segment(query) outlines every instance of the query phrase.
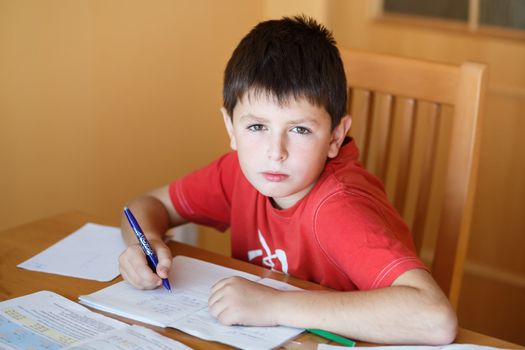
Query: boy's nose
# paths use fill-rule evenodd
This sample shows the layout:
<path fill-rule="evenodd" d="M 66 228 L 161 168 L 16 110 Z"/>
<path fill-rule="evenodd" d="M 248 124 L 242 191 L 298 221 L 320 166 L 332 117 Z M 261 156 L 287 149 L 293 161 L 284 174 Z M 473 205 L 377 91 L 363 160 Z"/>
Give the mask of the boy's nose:
<path fill-rule="evenodd" d="M 269 160 L 278 161 L 283 161 L 287 158 L 286 141 L 284 137 L 279 136 L 275 136 L 270 139 L 268 150 L 267 152 Z"/>

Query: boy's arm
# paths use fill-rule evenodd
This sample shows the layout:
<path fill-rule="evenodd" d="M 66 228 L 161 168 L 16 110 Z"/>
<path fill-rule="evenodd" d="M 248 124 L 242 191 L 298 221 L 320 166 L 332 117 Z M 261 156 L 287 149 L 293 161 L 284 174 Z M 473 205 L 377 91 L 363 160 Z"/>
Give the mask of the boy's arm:
<path fill-rule="evenodd" d="M 322 329 L 355 339 L 379 343 L 404 344 L 445 344 L 453 341 L 457 331 L 457 318 L 448 301 L 428 272 L 420 269 L 414 269 L 401 274 L 390 287 L 366 291 L 339 292 L 327 291 L 282 292 L 241 278 L 231 278 L 222 280 L 214 286 L 209 302 L 210 312 L 224 324 L 264 325 L 284 325 L 293 327 Z"/>
<path fill-rule="evenodd" d="M 143 289 L 150 289 L 158 287 L 162 282 L 161 278 L 167 278 L 171 264 L 172 257 L 170 249 L 168 248 L 163 239 L 167 230 L 175 226 L 185 223 L 187 221 L 178 214 L 171 202 L 167 185 L 140 196 L 130 201 L 127 205 L 131 210 L 142 228 L 150 244 L 155 251 L 159 261 L 157 268 L 157 274 L 153 273 L 149 267 L 145 256 L 124 214 L 122 214 L 121 225 L 122 236 L 128 247 L 119 257 L 119 268 L 123 277 L 135 287 Z"/>

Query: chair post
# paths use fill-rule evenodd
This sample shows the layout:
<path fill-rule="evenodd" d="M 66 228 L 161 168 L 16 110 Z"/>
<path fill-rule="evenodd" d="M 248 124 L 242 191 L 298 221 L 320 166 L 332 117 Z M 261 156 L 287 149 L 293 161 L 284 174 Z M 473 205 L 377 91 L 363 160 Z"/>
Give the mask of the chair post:
<path fill-rule="evenodd" d="M 453 123 L 448 171 L 446 180 L 448 184 L 444 199 L 442 217 L 436 247 L 436 255 L 449 255 L 455 259 L 437 259 L 433 265 L 433 275 L 437 282 L 448 296 L 452 305 L 457 308 L 470 229 L 472 216 L 479 158 L 479 151 L 483 104 L 486 85 L 486 65 L 473 63 L 464 63 L 460 68 L 459 85 Z M 457 209 L 462 206 L 463 210 Z"/>

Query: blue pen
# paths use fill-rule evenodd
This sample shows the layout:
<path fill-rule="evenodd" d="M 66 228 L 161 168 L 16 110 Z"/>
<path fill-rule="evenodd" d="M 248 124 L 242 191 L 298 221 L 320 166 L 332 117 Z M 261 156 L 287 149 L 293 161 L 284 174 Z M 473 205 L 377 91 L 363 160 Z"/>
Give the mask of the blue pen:
<path fill-rule="evenodd" d="M 140 245 L 148 260 L 148 264 L 153 271 L 156 272 L 156 268 L 158 264 L 158 259 L 155 253 L 151 247 L 144 234 L 140 226 L 128 207 L 124 207 L 124 213 L 138 240 Z M 171 292 L 171 289 L 169 281 L 167 278 L 163 278 L 162 283 L 167 290 Z"/>

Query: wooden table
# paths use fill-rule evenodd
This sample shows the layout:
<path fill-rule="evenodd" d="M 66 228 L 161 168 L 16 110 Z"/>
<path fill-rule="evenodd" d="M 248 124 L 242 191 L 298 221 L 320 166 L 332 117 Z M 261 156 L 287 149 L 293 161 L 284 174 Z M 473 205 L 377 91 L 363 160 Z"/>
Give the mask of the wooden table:
<path fill-rule="evenodd" d="M 116 281 L 106 283 L 25 270 L 15 266 L 42 251 L 88 222 L 93 222 L 104 224 L 91 216 L 81 213 L 75 212 L 54 216 L 0 232 L 0 301 L 44 290 L 52 291 L 77 302 L 79 295 L 92 293 L 120 280 L 120 276 Z M 322 286 L 283 275 L 254 265 L 183 244 L 175 242 L 169 242 L 174 255 L 185 255 L 251 273 L 256 275 L 278 279 L 305 289 L 324 289 Z M 104 314 L 125 322 L 139 324 L 151 328 L 164 335 L 178 340 L 195 349 L 230 349 L 229 346 L 202 340 L 173 329 L 165 329 L 151 326 L 112 315 Z M 456 343 L 470 343 L 510 349 L 516 349 L 524 347 L 498 339 L 460 328 Z M 289 349 L 316 349 L 316 344 L 328 342 L 326 340 L 309 333 L 303 333 L 283 347 Z M 361 346 L 367 346 L 373 344 L 357 343 Z"/>

